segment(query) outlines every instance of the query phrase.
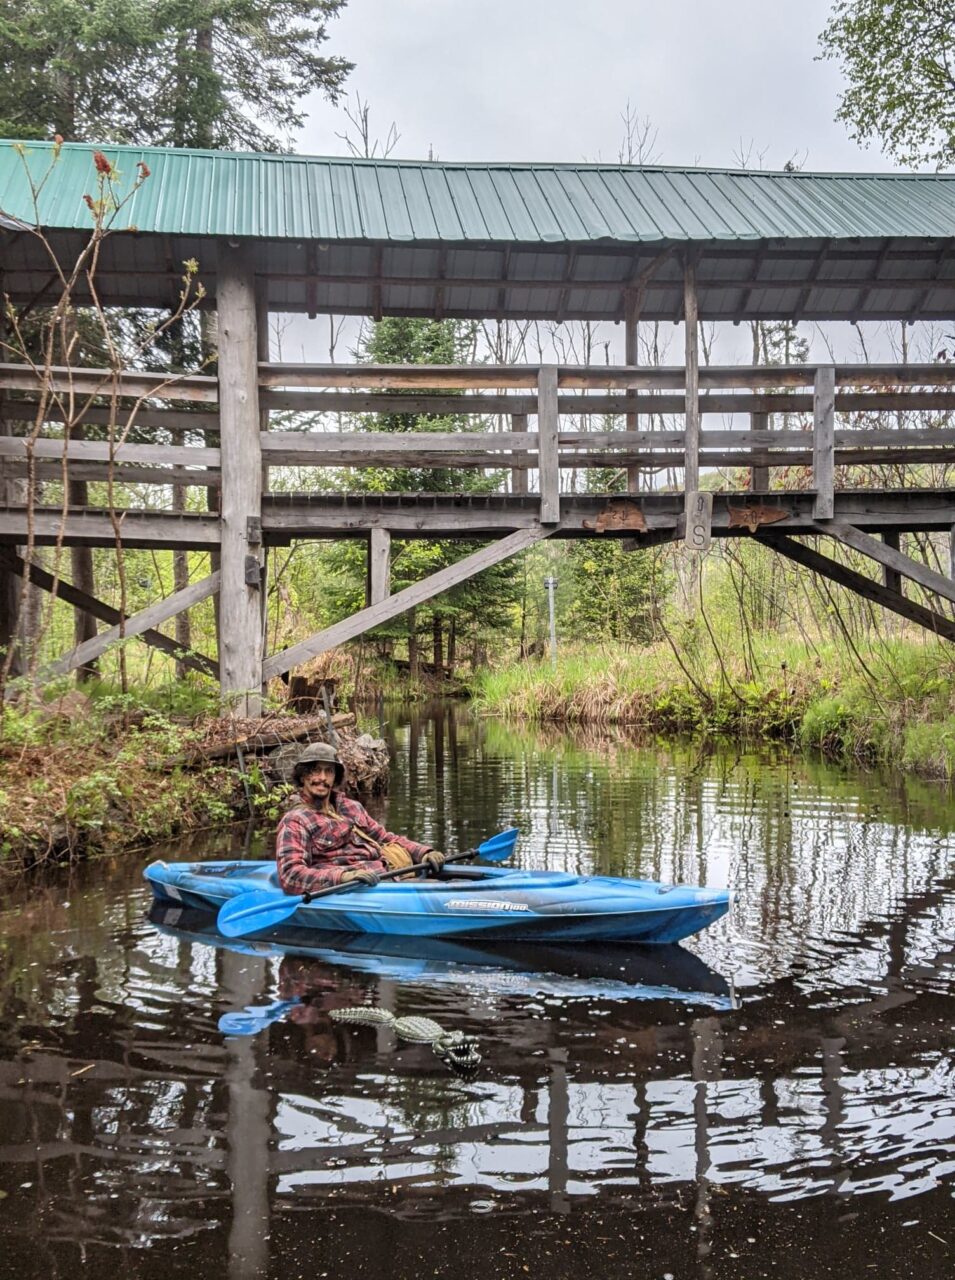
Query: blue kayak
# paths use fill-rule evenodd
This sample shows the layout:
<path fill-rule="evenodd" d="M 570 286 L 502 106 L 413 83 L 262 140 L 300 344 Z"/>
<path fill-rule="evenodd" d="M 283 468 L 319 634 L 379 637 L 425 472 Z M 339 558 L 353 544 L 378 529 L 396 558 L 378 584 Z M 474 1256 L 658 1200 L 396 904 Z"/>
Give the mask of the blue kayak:
<path fill-rule="evenodd" d="M 473 938 L 544 942 L 607 942 L 675 943 L 726 915 L 732 901 L 731 891 L 636 880 L 488 866 L 454 866 L 435 878 L 398 881 L 321 898 L 299 905 L 287 924 L 326 932 L 376 934 L 436 938 Z M 216 911 L 229 899 L 252 892 L 280 893 L 274 862 L 237 861 L 170 863 L 152 862 L 143 873 L 158 901 Z"/>
<path fill-rule="evenodd" d="M 432 988 L 455 988 L 482 999 L 515 996 L 575 1001 L 610 1000 L 676 1001 L 724 1010 L 736 1007 L 734 991 L 726 979 L 680 945 L 642 946 L 629 944 L 584 945 L 489 941 L 485 946 L 480 939 L 433 939 L 377 934 L 326 934 L 313 929 L 279 926 L 261 938 L 228 938 L 218 932 L 211 912 L 154 901 L 148 918 L 159 931 L 183 941 L 254 956 L 275 958 L 294 957 L 317 990 L 332 974 L 346 984 L 365 976 Z"/>

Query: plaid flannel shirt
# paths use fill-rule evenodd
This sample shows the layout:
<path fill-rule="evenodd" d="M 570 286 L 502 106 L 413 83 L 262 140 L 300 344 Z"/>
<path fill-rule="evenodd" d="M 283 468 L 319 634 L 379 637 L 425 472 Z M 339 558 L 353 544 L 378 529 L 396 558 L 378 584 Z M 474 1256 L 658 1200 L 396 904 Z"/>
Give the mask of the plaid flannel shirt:
<path fill-rule="evenodd" d="M 276 842 L 276 859 L 280 886 L 288 894 L 312 892 L 341 883 L 344 873 L 351 868 L 362 867 L 382 873 L 390 869 L 378 853 L 378 845 L 394 842 L 405 848 L 417 864 L 431 848 L 385 830 L 357 801 L 333 792 L 330 801 L 335 813 L 322 813 L 303 801 L 287 811 L 280 820 Z"/>

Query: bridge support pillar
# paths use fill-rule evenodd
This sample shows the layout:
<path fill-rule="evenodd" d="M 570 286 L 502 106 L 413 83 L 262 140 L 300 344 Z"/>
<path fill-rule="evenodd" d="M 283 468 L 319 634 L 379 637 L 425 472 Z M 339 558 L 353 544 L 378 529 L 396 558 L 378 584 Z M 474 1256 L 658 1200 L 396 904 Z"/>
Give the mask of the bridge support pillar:
<path fill-rule="evenodd" d="M 241 716 L 259 716 L 261 709 L 263 646 L 261 598 L 263 587 L 261 518 L 262 468 L 257 366 L 258 360 L 255 283 L 251 261 L 243 249 L 220 243 L 217 288 L 221 454 L 221 499 L 220 672 L 221 695 L 225 706 Z"/>

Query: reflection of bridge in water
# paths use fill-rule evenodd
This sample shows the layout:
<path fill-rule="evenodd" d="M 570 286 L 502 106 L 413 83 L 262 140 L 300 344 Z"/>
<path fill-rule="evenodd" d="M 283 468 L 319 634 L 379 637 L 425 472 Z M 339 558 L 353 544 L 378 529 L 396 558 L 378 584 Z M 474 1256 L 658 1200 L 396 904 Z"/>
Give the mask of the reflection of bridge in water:
<path fill-rule="evenodd" d="M 882 1193 L 911 1196 L 949 1178 L 955 1156 L 950 1049 L 952 950 L 944 941 L 955 918 L 955 882 L 936 882 L 899 901 L 889 920 L 872 922 L 853 936 L 832 952 L 848 971 L 830 987 L 806 985 L 798 974 L 765 987 L 736 1013 L 719 1013 L 680 998 L 651 1002 L 538 994 L 534 970 L 527 971 L 528 994 L 504 993 L 475 969 L 442 986 L 436 966 L 412 976 L 378 955 L 383 974 L 343 952 L 337 963 L 217 949 L 187 933 L 159 937 L 140 925 L 126 935 L 122 969 L 92 959 L 61 964 L 60 1014 L 27 1054 L 0 1066 L 3 1184 L 31 1182 L 28 1198 L 42 1216 L 47 1256 L 61 1258 L 60 1247 L 167 1245 L 211 1231 L 227 1231 L 237 1275 L 265 1274 L 270 1248 L 266 1233 L 287 1230 L 289 1213 L 378 1205 L 396 1220 L 469 1218 L 483 1210 L 569 1214 L 577 1202 L 607 1211 L 690 1209 L 705 1241 L 722 1196 L 748 1193 L 766 1201 Z M 446 1075 L 426 1046 L 397 1046 L 381 1028 L 333 1028 L 326 1010 L 364 998 L 478 1034 L 486 1060 L 473 1082 Z M 304 1016 L 254 1038 L 221 1041 L 214 1029 L 218 1010 L 264 999 L 275 991 L 304 995 Z M 697 983 L 707 968 L 693 961 Z"/>

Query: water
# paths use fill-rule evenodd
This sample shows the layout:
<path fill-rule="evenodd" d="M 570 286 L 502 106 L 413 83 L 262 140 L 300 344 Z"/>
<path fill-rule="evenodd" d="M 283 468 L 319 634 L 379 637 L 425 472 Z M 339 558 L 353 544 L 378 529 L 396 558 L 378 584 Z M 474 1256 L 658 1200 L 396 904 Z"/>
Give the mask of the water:
<path fill-rule="evenodd" d="M 202 917 L 182 912 L 147 920 L 140 868 L 151 856 L 224 856 L 242 845 L 241 831 L 51 876 L 6 891 L 0 920 L 0 1276 L 168 1277 L 520 1276 L 699 1277 L 950 1277 L 955 1269 L 955 800 L 938 786 L 840 770 L 770 751 L 631 745 L 624 737 L 509 730 L 450 707 L 384 726 L 396 756 L 392 794 L 377 815 L 450 851 L 516 822 L 522 865 L 734 885 L 741 897 L 731 916 L 676 950 L 392 946 L 370 950 L 354 940 L 324 940 L 298 957 L 266 945 L 217 946 Z M 423 1014 L 478 1037 L 484 1060 L 472 1078 L 455 1077 L 426 1046 L 400 1042 L 389 1028 L 341 1026 L 329 1010 L 370 999 L 401 1014 Z M 256 1035 L 224 1038 L 216 1025 L 222 1013 L 292 1001 Z"/>

